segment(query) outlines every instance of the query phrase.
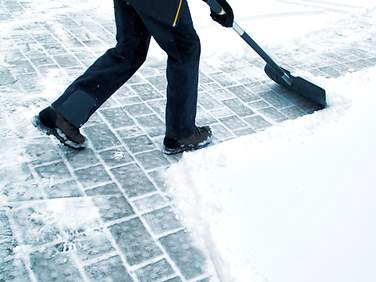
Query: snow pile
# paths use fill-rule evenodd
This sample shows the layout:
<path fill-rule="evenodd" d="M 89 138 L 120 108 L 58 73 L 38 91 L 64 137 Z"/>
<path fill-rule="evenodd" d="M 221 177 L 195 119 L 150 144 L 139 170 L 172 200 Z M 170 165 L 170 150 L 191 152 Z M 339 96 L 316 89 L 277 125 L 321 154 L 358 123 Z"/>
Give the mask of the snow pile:
<path fill-rule="evenodd" d="M 376 270 L 374 266 L 376 259 L 376 152 L 376 119 L 374 110 L 376 106 L 376 68 L 367 70 L 340 78 L 320 81 L 328 91 L 331 104 L 329 108 L 310 116 L 287 122 L 261 133 L 224 143 L 199 152 L 186 154 L 181 162 L 171 167 L 166 176 L 178 207 L 187 225 L 206 248 L 214 263 L 221 281 L 318 282 L 333 282 L 376 281 Z"/>

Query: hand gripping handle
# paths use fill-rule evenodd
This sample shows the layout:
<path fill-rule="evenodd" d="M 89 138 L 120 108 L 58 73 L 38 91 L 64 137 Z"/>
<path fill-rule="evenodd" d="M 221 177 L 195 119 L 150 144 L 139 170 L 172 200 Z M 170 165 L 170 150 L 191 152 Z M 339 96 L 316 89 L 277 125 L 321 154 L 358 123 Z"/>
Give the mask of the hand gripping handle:
<path fill-rule="evenodd" d="M 215 13 L 219 15 L 223 15 L 226 14 L 226 13 L 219 3 L 215 0 L 207 0 L 207 4 L 209 5 L 211 10 Z"/>

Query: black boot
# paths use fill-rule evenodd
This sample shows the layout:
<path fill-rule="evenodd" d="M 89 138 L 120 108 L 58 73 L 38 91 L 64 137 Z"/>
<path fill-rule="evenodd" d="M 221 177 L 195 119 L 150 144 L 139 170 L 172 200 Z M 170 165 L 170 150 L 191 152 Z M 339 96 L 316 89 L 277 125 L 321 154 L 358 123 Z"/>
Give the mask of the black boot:
<path fill-rule="evenodd" d="M 71 148 L 76 149 L 81 149 L 85 148 L 86 138 L 80 133 L 79 129 L 75 127 L 65 120 L 62 115 L 55 111 L 53 107 L 48 107 L 41 111 L 38 115 L 34 117 L 33 124 L 40 130 L 48 135 L 52 135 L 56 137 L 61 143 Z"/>
<path fill-rule="evenodd" d="M 211 143 L 212 139 L 212 133 L 210 127 L 207 126 L 203 127 L 196 127 L 196 132 L 192 135 L 186 138 L 177 139 L 173 138 L 164 137 L 164 148 L 163 152 L 168 155 L 171 155 L 181 153 L 185 151 L 191 151 L 203 148 L 207 146 Z"/>

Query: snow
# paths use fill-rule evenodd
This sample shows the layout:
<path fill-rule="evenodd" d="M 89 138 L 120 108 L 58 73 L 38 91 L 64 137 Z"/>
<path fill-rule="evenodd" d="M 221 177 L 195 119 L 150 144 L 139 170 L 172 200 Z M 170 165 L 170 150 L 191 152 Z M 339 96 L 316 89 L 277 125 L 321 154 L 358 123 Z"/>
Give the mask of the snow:
<path fill-rule="evenodd" d="M 186 224 L 196 234 L 196 238 L 204 245 L 215 264 L 221 281 L 287 281 L 291 282 L 306 281 L 332 282 L 375 281 L 376 239 L 376 177 L 375 173 L 376 161 L 376 133 L 375 129 L 376 85 L 376 67 L 336 79 L 318 79 L 328 92 L 330 108 L 293 121 L 285 122 L 264 132 L 224 143 L 199 152 L 185 154 L 182 161 L 170 168 L 166 174 L 170 189 Z"/>

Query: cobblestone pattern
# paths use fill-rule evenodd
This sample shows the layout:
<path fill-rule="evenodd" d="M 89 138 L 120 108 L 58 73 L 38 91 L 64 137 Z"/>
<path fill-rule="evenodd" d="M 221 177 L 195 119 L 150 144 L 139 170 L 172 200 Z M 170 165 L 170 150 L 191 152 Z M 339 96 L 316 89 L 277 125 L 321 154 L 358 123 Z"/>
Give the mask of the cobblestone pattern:
<path fill-rule="evenodd" d="M 5 207 L 0 206 L 0 281 L 141 281 L 208 281 L 203 254 L 192 242 L 172 210 L 172 205 L 165 193 L 166 188 L 160 173 L 180 158 L 167 157 L 160 152 L 164 132 L 165 82 L 165 63 L 152 61 L 147 64 L 102 107 L 83 128 L 91 146 L 86 150 L 77 153 L 61 147 L 46 137 L 35 138 L 26 149 L 30 161 L 22 167 L 24 178 L 12 180 L 0 190 L 0 194 L 6 195 L 12 205 Z M 113 44 L 114 27 L 112 22 L 84 14 L 71 13 L 57 14 L 53 22 L 37 21 L 17 24 L 13 32 L 4 36 L 0 42 L 0 53 L 7 67 L 0 67 L 0 86 L 9 92 L 20 91 L 28 95 L 42 91 L 41 78 L 55 70 L 60 75 L 54 79 L 67 83 L 84 70 L 100 54 Z M 216 143 L 260 131 L 286 120 L 312 113 L 318 108 L 307 101 L 288 93 L 265 78 L 260 69 L 263 63 L 253 55 L 239 60 L 227 56 L 221 63 L 214 65 L 204 59 L 201 70 L 198 116 L 198 123 L 212 126 Z M 319 54 L 307 49 L 297 57 L 286 51 L 277 52 L 277 57 L 288 63 L 287 68 L 303 68 L 316 75 L 336 77 L 347 71 L 356 71 L 376 64 L 376 56 L 372 41 L 340 49 L 331 49 Z M 1 0 L 0 23 L 13 22 L 29 7 L 31 1 Z M 64 224 L 50 218 L 51 209 L 56 212 L 62 200 L 68 214 L 70 205 L 84 224 L 79 226 Z M 11 179 L 12 171 L 2 171 L 0 177 Z M 100 216 L 92 218 L 89 207 Z M 304 42 L 300 42 L 301 50 L 305 48 Z"/>

